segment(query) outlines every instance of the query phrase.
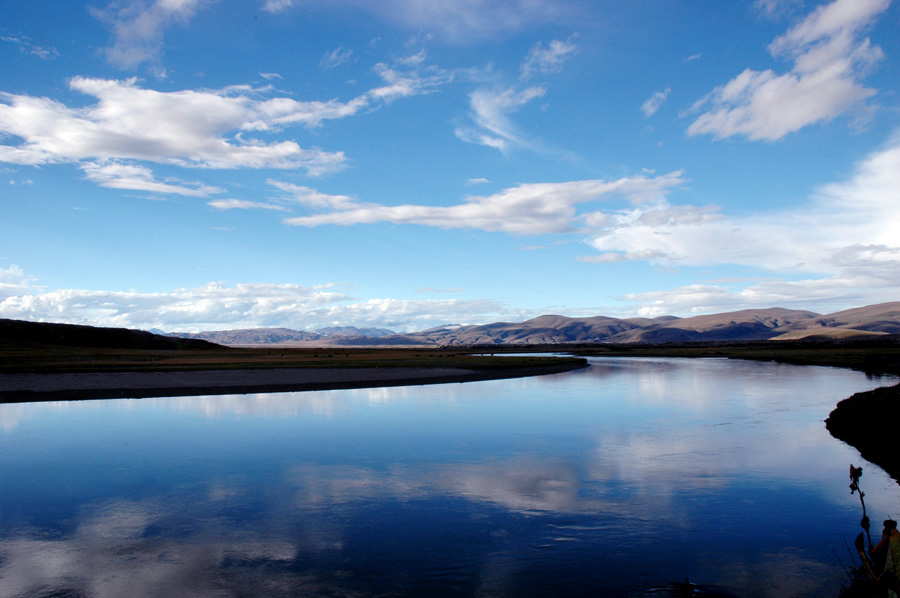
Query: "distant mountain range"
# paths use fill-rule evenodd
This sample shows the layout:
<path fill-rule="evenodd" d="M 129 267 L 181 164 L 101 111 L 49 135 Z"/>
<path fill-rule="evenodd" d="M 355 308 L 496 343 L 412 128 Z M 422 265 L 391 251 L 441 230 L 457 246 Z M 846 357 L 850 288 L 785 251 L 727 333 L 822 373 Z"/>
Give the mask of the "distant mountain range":
<path fill-rule="evenodd" d="M 336 346 L 421 345 L 444 346 L 560 344 L 575 343 L 661 343 L 707 341 L 795 340 L 812 338 L 835 339 L 900 335 L 900 302 L 889 302 L 823 315 L 808 311 L 777 308 L 744 310 L 719 314 L 680 318 L 671 316 L 621 319 L 603 316 L 573 318 L 556 315 L 545 315 L 519 323 L 501 322 L 483 325 L 445 326 L 419 332 L 399 334 L 383 329 L 345 327 L 321 329 L 316 331 L 300 331 L 283 328 L 265 328 L 176 334 L 171 336 L 202 340 L 229 346 Z"/>
<path fill-rule="evenodd" d="M 361 329 L 352 327 L 332 327 L 320 329 L 313 331 L 299 331 L 286 328 L 262 328 L 213 331 L 194 333 L 172 333 L 167 336 L 189 339 L 197 339 L 228 346 L 299 346 L 328 344 L 333 345 L 341 344 L 345 340 L 366 339 L 373 340 L 396 335 L 394 331 L 376 328 L 367 328 Z"/>

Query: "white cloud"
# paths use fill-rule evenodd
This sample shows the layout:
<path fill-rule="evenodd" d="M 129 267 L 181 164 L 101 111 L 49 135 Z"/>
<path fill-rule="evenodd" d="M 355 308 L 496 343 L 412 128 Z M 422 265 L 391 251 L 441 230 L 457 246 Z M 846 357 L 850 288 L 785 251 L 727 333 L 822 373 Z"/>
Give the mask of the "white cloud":
<path fill-rule="evenodd" d="M 113 45 L 106 49 L 107 60 L 116 67 L 127 69 L 133 68 L 144 62 L 155 63 L 162 49 L 164 31 L 174 23 L 187 23 L 206 0 L 157 0 L 148 2 L 141 0 L 132 0 L 124 2 L 112 2 L 104 9 L 92 9 L 91 13 L 109 27 L 114 37 Z"/>
<path fill-rule="evenodd" d="M 8 297 L 32 292 L 36 290 L 34 278 L 25 275 L 24 271 L 19 267 L 15 265 L 11 265 L 8 269 L 0 268 L 0 299 Z"/>
<path fill-rule="evenodd" d="M 576 53 L 578 47 L 571 41 L 575 36 L 566 41 L 554 40 L 549 43 L 546 50 L 541 42 L 532 47 L 520 69 L 522 79 L 527 79 L 536 74 L 547 74 L 557 72 L 562 68 L 563 63 Z"/>
<path fill-rule="evenodd" d="M 296 203 L 311 209 L 343 210 L 354 208 L 357 204 L 355 199 L 349 196 L 341 195 L 332 195 L 321 193 L 314 189 L 307 187 L 278 181 L 269 179 L 267 183 L 287 193 L 286 201 L 290 203 Z"/>
<path fill-rule="evenodd" d="M 276 73 L 268 73 L 260 72 L 259 75 L 265 79 L 268 80 L 277 79 L 281 79 L 283 78 L 280 74 Z"/>
<path fill-rule="evenodd" d="M 876 91 L 862 85 L 861 80 L 874 63 L 882 58 L 883 52 L 867 38 L 861 40 L 861 34 L 889 4 L 889 0 L 836 0 L 830 4 L 821 6 L 769 46 L 771 56 L 791 58 L 795 64 L 789 73 L 778 75 L 773 70 L 757 71 L 748 68 L 725 85 L 718 87 L 695 104 L 692 110 L 706 110 L 688 128 L 688 135 L 711 134 L 717 138 L 744 135 L 753 140 L 776 140 L 811 124 L 832 119 L 874 95 Z"/>
<path fill-rule="evenodd" d="M 479 89 L 470 94 L 471 117 L 477 127 L 458 127 L 455 132 L 456 136 L 464 141 L 494 148 L 504 152 L 516 147 L 533 147 L 533 143 L 524 138 L 510 118 L 510 114 L 534 99 L 542 97 L 547 91 L 543 86 L 533 86 L 520 91 L 511 88 L 501 91 Z"/>
<path fill-rule="evenodd" d="M 660 313 L 682 313 L 691 301 L 711 309 L 732 305 L 755 306 L 821 302 L 866 304 L 896 299 L 896 289 L 900 287 L 900 207 L 896 199 L 900 183 L 900 135 L 859 164 L 852 179 L 820 187 L 806 205 L 778 212 L 729 218 L 712 207 L 672 206 L 663 198 L 625 211 L 605 214 L 604 228 L 589 243 L 602 253 L 582 259 L 602 263 L 635 259 L 661 265 L 707 267 L 734 265 L 752 267 L 768 273 L 768 279 L 738 290 L 704 286 L 689 288 L 687 294 L 672 292 L 627 296 L 629 301 L 652 301 Z M 712 298 L 701 300 L 694 295 L 698 292 Z"/>
<path fill-rule="evenodd" d="M 272 13 L 278 13 L 288 9 L 292 6 L 292 0 L 266 0 L 264 6 L 263 4 L 262 10 Z"/>
<path fill-rule="evenodd" d="M 861 30 L 869 26 L 879 14 L 888 8 L 890 0 L 836 0 L 830 4 L 820 6 L 804 20 L 790 29 L 787 33 L 776 39 L 769 48 L 772 54 L 802 55 L 809 51 L 809 46 L 819 43 L 828 43 L 835 37 L 858 35 Z"/>
<path fill-rule="evenodd" d="M 666 88 L 665 90 L 656 92 L 647 100 L 642 104 L 641 109 L 645 116 L 645 117 L 649 117 L 656 113 L 666 100 L 670 92 L 670 88 Z"/>
<path fill-rule="evenodd" d="M 7 270 L 0 269 L 0 318 L 146 329 L 157 328 L 170 331 L 190 331 L 266 327 L 287 327 L 297 329 L 313 329 L 337 325 L 363 325 L 383 327 L 397 331 L 416 331 L 452 322 L 490 321 L 510 316 L 510 310 L 496 302 L 488 300 L 425 300 L 371 299 L 362 301 L 333 290 L 333 285 L 308 287 L 292 284 L 238 284 L 231 286 L 220 283 L 156 293 L 62 289 L 44 292 L 20 269 L 14 266 Z"/>
<path fill-rule="evenodd" d="M 73 109 L 51 99 L 0 93 L 0 131 L 25 140 L 20 146 L 0 145 L 0 161 L 34 165 L 66 161 L 131 159 L 203 168 L 305 168 L 312 174 L 322 174 L 341 168 L 344 161 L 343 153 L 301 148 L 295 141 L 264 143 L 244 136 L 246 131 L 275 129 L 286 124 L 316 125 L 324 119 L 350 115 L 358 109 L 333 102 L 299 102 L 286 98 L 262 100 L 232 90 L 159 92 L 138 87 L 135 80 L 119 81 L 75 77 L 69 81 L 69 88 L 97 98 L 96 105 Z M 228 132 L 237 132 L 230 138 L 224 136 Z"/>
<path fill-rule="evenodd" d="M 232 199 L 221 199 L 207 202 L 207 205 L 220 210 L 243 209 L 261 209 L 281 211 L 287 211 L 286 207 L 279 205 L 270 203 L 256 202 L 246 200 Z"/>
<path fill-rule="evenodd" d="M 318 65 L 324 69 L 328 69 L 337 67 L 348 62 L 352 56 L 352 49 L 345 49 L 341 46 L 332 51 L 325 54 Z"/>
<path fill-rule="evenodd" d="M 31 165 L 88 161 L 107 165 L 99 171 L 95 164 L 84 168 L 107 185 L 125 188 L 143 188 L 154 185 L 163 190 L 147 171 L 128 187 L 123 177 L 108 177 L 117 161 L 138 160 L 196 168 L 259 168 L 304 169 L 313 177 L 340 170 L 345 164 L 344 153 L 304 148 L 292 140 L 265 142 L 252 137 L 253 132 L 277 133 L 284 127 L 295 125 L 315 128 L 327 120 L 347 118 L 369 108 L 404 97 L 430 92 L 449 79 L 447 75 L 424 66 L 402 69 L 380 64 L 375 68 L 386 83 L 344 103 L 336 100 L 300 102 L 286 97 L 264 98 L 269 89 L 258 90 L 245 86 L 234 86 L 220 90 L 190 90 L 162 92 L 140 87 L 135 79 L 121 81 L 75 77 L 69 81 L 69 88 L 97 99 L 93 105 L 75 108 L 47 98 L 0 93 L 0 133 L 23 140 L 19 145 L 0 145 L 0 162 Z M 179 190 L 170 187 L 169 192 L 191 194 L 187 187 Z"/>
<path fill-rule="evenodd" d="M 367 301 L 339 307 L 322 314 L 341 324 L 362 323 L 368 326 L 378 326 L 397 331 L 418 331 L 453 322 L 460 323 L 495 321 L 517 313 L 497 302 L 485 299 L 465 300 L 450 299 L 432 300 L 371 299 Z"/>
<path fill-rule="evenodd" d="M 576 205 L 620 197 L 638 204 L 662 197 L 671 189 L 683 183 L 680 171 L 658 177 L 650 178 L 640 176 L 613 181 L 591 180 L 557 183 L 523 184 L 490 196 L 469 196 L 464 203 L 452 206 L 403 205 L 392 206 L 370 203 L 359 203 L 352 200 L 330 206 L 330 212 L 286 219 L 287 224 L 310 227 L 325 225 L 348 225 L 365 223 L 388 222 L 399 224 L 415 224 L 448 228 L 465 228 L 529 235 L 576 232 L 591 215 L 578 215 Z"/>
<path fill-rule="evenodd" d="M 12 295 L 0 302 L 0 314 L 7 318 L 51 321 L 95 325 L 166 329 L 191 328 L 263 326 L 305 322 L 306 315 L 346 300 L 347 296 L 326 290 L 290 284 L 239 284 L 230 287 L 220 283 L 210 283 L 205 286 L 162 293 L 119 292 L 66 289 L 40 293 Z"/>
<path fill-rule="evenodd" d="M 198 183 L 189 183 L 175 179 L 170 179 L 163 182 L 156 179 L 150 169 L 143 166 L 112 161 L 102 163 L 86 162 L 81 165 L 87 179 L 97 183 L 101 186 L 111 188 L 137 190 L 194 197 L 206 197 L 211 194 L 222 193 L 223 189 Z"/>
<path fill-rule="evenodd" d="M 260 209 L 282 211 L 290 211 L 291 207 L 299 205 L 309 209 L 318 210 L 336 210 L 349 209 L 357 205 L 355 199 L 349 196 L 325 194 L 309 187 L 268 179 L 267 183 L 283 191 L 284 195 L 269 202 L 258 202 L 235 199 L 222 199 L 210 201 L 206 204 L 220 210 L 243 209 Z"/>

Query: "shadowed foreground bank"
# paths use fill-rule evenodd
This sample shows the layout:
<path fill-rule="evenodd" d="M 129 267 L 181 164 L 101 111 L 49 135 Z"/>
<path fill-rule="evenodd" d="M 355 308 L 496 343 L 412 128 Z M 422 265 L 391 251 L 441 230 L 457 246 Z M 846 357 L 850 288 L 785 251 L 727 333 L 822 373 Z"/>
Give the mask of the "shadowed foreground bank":
<path fill-rule="evenodd" d="M 900 451 L 898 447 L 900 420 L 900 385 L 880 388 L 871 391 L 858 393 L 840 402 L 826 420 L 826 427 L 833 436 L 855 447 L 863 458 L 878 465 L 900 484 Z"/>

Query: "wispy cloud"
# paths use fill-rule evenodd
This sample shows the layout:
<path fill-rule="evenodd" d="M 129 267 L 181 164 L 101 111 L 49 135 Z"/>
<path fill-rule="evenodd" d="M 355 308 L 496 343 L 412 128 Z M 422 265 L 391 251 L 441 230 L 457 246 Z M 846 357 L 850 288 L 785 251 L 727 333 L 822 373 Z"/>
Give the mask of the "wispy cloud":
<path fill-rule="evenodd" d="M 455 133 L 458 138 L 464 141 L 494 148 L 504 152 L 516 147 L 532 147 L 532 143 L 523 135 L 511 119 L 510 115 L 529 102 L 544 95 L 547 89 L 538 85 L 521 90 L 510 88 L 499 91 L 484 89 L 475 90 L 470 95 L 471 118 L 476 126 L 462 126 L 456 128 Z"/>
<path fill-rule="evenodd" d="M 791 13 L 802 6 L 804 0 L 755 0 L 754 6 L 758 12 L 767 18 L 777 20 Z"/>
<path fill-rule="evenodd" d="M 207 202 L 207 205 L 220 210 L 245 209 L 257 209 L 283 211 L 287 211 L 287 207 L 278 204 L 236 199 L 220 199 Z"/>
<path fill-rule="evenodd" d="M 59 52 L 54 47 L 45 47 L 39 46 L 33 43 L 30 37 L 21 35 L 17 36 L 5 35 L 0 35 L 0 40 L 9 43 L 13 43 L 19 47 L 20 52 L 38 57 L 45 60 L 55 59 L 59 56 Z"/>
<path fill-rule="evenodd" d="M 771 70 L 757 71 L 748 68 L 725 85 L 718 87 L 695 104 L 692 111 L 706 110 L 688 127 L 688 135 L 710 134 L 717 138 L 743 135 L 752 140 L 776 140 L 812 124 L 832 119 L 874 95 L 876 91 L 862 85 L 861 80 L 869 70 L 883 55 L 881 49 L 862 36 L 862 32 L 888 7 L 890 0 L 836 0 L 830 4 L 821 6 L 783 35 L 775 39 L 768 49 L 772 56 L 792 59 L 795 64 L 789 73 L 778 75 Z"/>
<path fill-rule="evenodd" d="M 297 204 L 315 210 L 342 210 L 351 208 L 358 205 L 355 199 L 349 196 L 325 194 L 309 187 L 268 179 L 267 183 L 285 192 L 284 201 Z"/>
<path fill-rule="evenodd" d="M 278 73 L 268 73 L 260 72 L 259 75 L 265 79 L 268 80 L 278 79 L 282 79 L 283 77 Z"/>
<path fill-rule="evenodd" d="M 432 93 L 440 86 L 450 82 L 454 79 L 454 74 L 446 72 L 436 67 L 430 67 L 425 64 L 426 56 L 423 50 L 410 56 L 398 58 L 393 65 L 382 63 L 377 64 L 374 69 L 384 82 L 384 86 L 371 90 L 365 95 L 370 101 L 377 100 L 389 102 L 399 98 L 416 95 Z"/>
<path fill-rule="evenodd" d="M 405 205 L 392 206 L 370 203 L 345 202 L 332 211 L 287 219 L 286 224 L 309 227 L 328 225 L 347 225 L 384 222 L 433 226 L 443 228 L 461 228 L 526 235 L 570 233 L 581 230 L 592 222 L 592 213 L 579 214 L 575 206 L 618 197 L 639 204 L 661 197 L 684 182 L 679 171 L 651 179 L 641 176 L 610 181 L 590 180 L 559 183 L 525 184 L 506 189 L 496 195 L 467 197 L 464 203 L 452 206 Z"/>
<path fill-rule="evenodd" d="M 547 91 L 546 85 L 537 85 L 523 86 L 525 81 L 537 75 L 558 72 L 566 60 L 578 50 L 572 41 L 574 35 L 567 41 L 553 40 L 546 49 L 540 42 L 531 49 L 520 67 L 520 82 L 515 85 L 499 85 L 481 87 L 470 93 L 469 97 L 471 125 L 456 126 L 455 135 L 462 141 L 494 148 L 505 153 L 516 148 L 540 150 L 540 145 L 529 138 L 513 121 L 511 117 L 514 113 L 533 100 L 543 97 Z"/>
<path fill-rule="evenodd" d="M 212 194 L 223 193 L 224 189 L 195 182 L 187 182 L 176 179 L 170 179 L 163 181 L 157 180 L 150 169 L 143 166 L 115 161 L 100 162 L 86 162 L 81 165 L 87 179 L 98 184 L 103 187 L 145 191 L 156 193 L 171 194 L 194 197 L 206 197 Z"/>
<path fill-rule="evenodd" d="M 262 10 L 275 14 L 283 11 L 289 9 L 292 5 L 292 0 L 266 0 L 263 6 L 262 5 Z"/>
<path fill-rule="evenodd" d="M 546 49 L 540 41 L 530 50 L 520 69 L 520 75 L 521 79 L 527 79 L 537 74 L 548 74 L 560 71 L 564 62 L 577 52 L 577 46 L 573 43 L 574 35 L 566 41 L 556 40 L 551 41 Z"/>
<path fill-rule="evenodd" d="M 666 100 L 670 92 L 670 88 L 666 88 L 665 90 L 656 92 L 647 100 L 642 104 L 641 109 L 645 116 L 645 117 L 649 117 L 656 113 Z"/>
<path fill-rule="evenodd" d="M 107 59 L 114 66 L 124 69 L 131 69 L 145 62 L 156 63 L 162 49 L 165 30 L 173 24 L 186 23 L 193 17 L 198 9 L 208 2 L 205 0 L 130 0 L 125 2 L 112 2 L 103 9 L 91 9 L 92 14 L 106 25 L 113 33 L 113 45 L 105 50 Z"/>
<path fill-rule="evenodd" d="M 382 0 L 378 2 L 367 0 L 294 0 L 294 4 L 318 9 L 336 7 L 346 10 L 348 6 L 367 11 L 386 21 L 411 30 L 433 32 L 443 38 L 456 43 L 463 43 L 505 36 L 528 28 L 566 20 L 572 20 L 577 12 L 573 3 L 568 0 L 509 0 L 501 3 L 490 0 L 444 0 L 437 2 L 417 0 Z"/>
<path fill-rule="evenodd" d="M 319 64 L 322 69 L 331 69 L 346 63 L 351 59 L 353 53 L 351 49 L 346 49 L 341 46 L 325 54 Z"/>
<path fill-rule="evenodd" d="M 335 210 L 348 209 L 358 204 L 355 199 L 349 196 L 325 194 L 309 187 L 268 179 L 267 183 L 284 192 L 284 194 L 267 202 L 259 202 L 235 199 L 220 199 L 208 201 L 207 205 L 220 210 L 232 210 L 236 209 L 249 210 L 266 210 L 289 211 L 295 207 L 301 207 L 313 210 Z"/>

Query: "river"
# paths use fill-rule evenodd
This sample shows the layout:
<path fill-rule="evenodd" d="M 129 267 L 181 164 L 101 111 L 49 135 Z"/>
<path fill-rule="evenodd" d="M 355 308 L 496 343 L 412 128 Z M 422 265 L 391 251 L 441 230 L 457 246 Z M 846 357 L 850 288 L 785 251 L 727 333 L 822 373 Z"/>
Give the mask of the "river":
<path fill-rule="evenodd" d="M 861 482 L 876 536 L 883 518 L 900 516 L 900 487 L 875 466 L 861 460 L 854 449 L 830 437 L 822 422 L 838 401 L 856 392 L 897 382 L 840 369 L 718 359 L 597 358 L 586 369 L 557 375 L 473 383 L 314 392 L 0 405 L 0 597 L 297 596 L 669 596 L 686 578 L 701 590 L 744 597 L 837 596 L 853 559 L 848 548 L 859 531 L 860 503 L 848 490 L 850 463 L 865 467 Z"/>

